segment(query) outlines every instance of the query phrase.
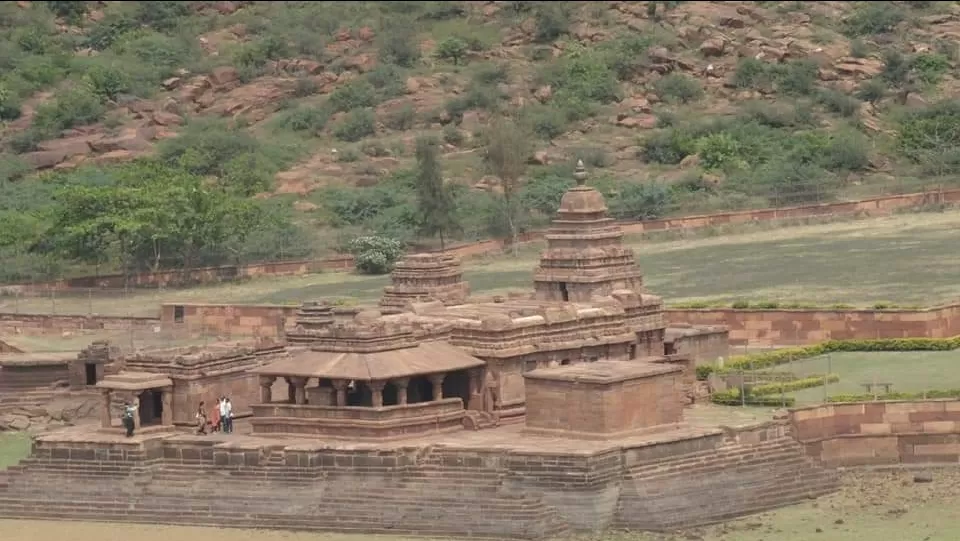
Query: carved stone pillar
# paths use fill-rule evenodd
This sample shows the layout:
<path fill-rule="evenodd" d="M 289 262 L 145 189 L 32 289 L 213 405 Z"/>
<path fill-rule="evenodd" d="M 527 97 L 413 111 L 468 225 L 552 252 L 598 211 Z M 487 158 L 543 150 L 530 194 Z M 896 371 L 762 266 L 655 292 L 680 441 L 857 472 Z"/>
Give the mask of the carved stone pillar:
<path fill-rule="evenodd" d="M 385 387 L 386 381 L 382 380 L 369 381 L 368 385 L 372 394 L 372 406 L 375 408 L 383 408 L 383 391 Z"/>
<path fill-rule="evenodd" d="M 162 403 L 161 422 L 163 426 L 173 426 L 173 413 L 172 409 L 173 389 L 172 387 L 167 387 L 162 390 Z"/>
<path fill-rule="evenodd" d="M 406 405 L 408 402 L 408 392 L 409 378 L 402 378 L 391 381 L 397 390 L 398 404 L 401 405 Z"/>
<path fill-rule="evenodd" d="M 331 380 L 331 383 L 334 388 L 336 392 L 336 400 L 335 405 L 339 407 L 344 407 L 347 403 L 347 391 L 348 381 L 344 380 Z"/>
<path fill-rule="evenodd" d="M 112 426 L 111 403 L 111 391 L 108 389 L 102 389 L 101 394 L 102 398 L 101 411 L 101 424 L 103 428 L 109 428 Z"/>
<path fill-rule="evenodd" d="M 470 386 L 469 399 L 469 403 L 463 405 L 467 409 L 479 411 L 483 409 L 483 369 L 481 368 L 469 369 L 469 382 Z"/>
<path fill-rule="evenodd" d="M 259 378 L 260 392 L 260 403 L 266 404 L 272 402 L 272 387 L 276 379 L 275 377 L 267 376 L 262 376 Z"/>
<path fill-rule="evenodd" d="M 295 387 L 292 378 L 287 377 L 285 380 L 288 385 L 288 394 L 287 401 L 292 404 L 296 403 L 295 402 Z"/>
<path fill-rule="evenodd" d="M 443 395 L 442 384 L 447 374 L 434 374 L 429 376 L 432 385 L 433 395 L 433 401 L 438 401 L 443 399 Z"/>
<path fill-rule="evenodd" d="M 307 378 L 303 377 L 295 377 L 290 379 L 294 388 L 294 404 L 302 405 L 306 403 L 306 397 L 305 390 Z"/>

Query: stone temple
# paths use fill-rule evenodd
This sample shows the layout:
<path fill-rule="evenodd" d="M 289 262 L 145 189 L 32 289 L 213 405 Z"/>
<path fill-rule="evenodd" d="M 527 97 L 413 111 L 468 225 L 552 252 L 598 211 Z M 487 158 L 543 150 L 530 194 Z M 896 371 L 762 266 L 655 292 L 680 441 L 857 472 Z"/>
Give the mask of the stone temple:
<path fill-rule="evenodd" d="M 619 226 L 609 218 L 602 194 L 585 184 L 586 172 L 578 163 L 575 186 L 563 196 L 528 294 L 471 298 L 458 259 L 444 254 L 412 254 L 399 262 L 378 306 L 349 310 L 321 302 L 304 302 L 283 344 L 265 343 L 155 352 L 83 365 L 68 359 L 62 373 L 90 374 L 75 384 L 102 392 L 101 427 L 75 427 L 35 438 L 32 456 L 0 480 L 0 517 L 37 517 L 452 536 L 540 539 L 568 532 L 618 528 L 660 530 L 703 524 L 798 501 L 837 489 L 837 477 L 806 458 L 784 422 L 770 421 L 731 430 L 689 415 L 698 396 L 694 365 L 726 354 L 726 330 L 717 327 L 666 329 L 661 299 L 644 289 L 642 274 Z M 235 434 L 198 435 L 190 428 L 199 400 L 211 404 L 223 393 L 232 397 L 239 417 Z M 119 400 L 133 400 L 140 410 L 135 437 L 125 438 L 119 425 Z"/>

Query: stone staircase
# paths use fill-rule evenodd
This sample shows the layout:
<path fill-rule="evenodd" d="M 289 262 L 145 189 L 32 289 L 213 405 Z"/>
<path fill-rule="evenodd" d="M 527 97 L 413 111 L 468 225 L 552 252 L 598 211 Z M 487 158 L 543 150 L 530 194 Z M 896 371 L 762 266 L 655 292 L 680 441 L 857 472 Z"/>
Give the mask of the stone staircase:
<path fill-rule="evenodd" d="M 566 533 L 567 527 L 556 511 L 536 499 L 503 492 L 500 473 L 494 469 L 459 468 L 442 465 L 440 457 L 432 457 L 421 464 L 391 473 L 322 471 L 305 475 L 305 470 L 289 467 L 269 459 L 264 467 L 240 469 L 217 468 L 207 464 L 158 464 L 152 467 L 29 459 L 11 469 L 0 483 L 0 518 L 62 519 L 331 531 L 482 538 L 540 539 Z"/>
<path fill-rule="evenodd" d="M 615 522 L 615 527 L 660 531 L 713 523 L 796 503 L 836 491 L 841 484 L 836 471 L 824 469 L 803 454 L 802 447 L 788 435 L 757 444 L 725 443 L 715 449 L 687 454 L 671 459 L 637 465 L 630 469 L 624 477 Z"/>

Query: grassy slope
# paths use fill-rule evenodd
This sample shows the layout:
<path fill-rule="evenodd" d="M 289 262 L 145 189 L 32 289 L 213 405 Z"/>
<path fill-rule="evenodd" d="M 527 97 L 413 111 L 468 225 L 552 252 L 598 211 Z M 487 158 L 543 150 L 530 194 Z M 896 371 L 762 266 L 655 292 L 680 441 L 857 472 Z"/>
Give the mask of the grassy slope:
<path fill-rule="evenodd" d="M 960 210 L 941 213 L 912 214 L 842 223 L 802 226 L 683 241 L 649 242 L 627 239 L 636 251 L 649 290 L 663 296 L 668 302 L 760 300 L 830 305 L 838 302 L 865 307 L 882 301 L 906 305 L 932 305 L 960 297 L 953 270 L 957 263 L 954 253 L 960 222 Z M 352 297 L 365 302 L 378 298 L 390 278 L 331 273 L 307 276 L 261 279 L 248 282 L 175 291 L 116 292 L 110 298 L 82 293 L 75 297 L 39 298 L 0 297 L 0 312 L 124 315 L 155 315 L 160 302 L 265 303 L 298 303 L 305 300 Z M 466 261 L 466 275 L 474 293 L 520 288 L 528 290 L 539 247 L 530 245 L 515 259 L 507 255 Z"/>
<path fill-rule="evenodd" d="M 302 3 L 246 2 L 231 14 L 205 8 L 175 20 L 174 30 L 144 38 L 178 52 L 162 72 L 166 75 L 182 67 L 200 75 L 218 66 L 236 66 L 246 84 L 222 97 L 200 116 L 215 116 L 226 100 L 249 101 L 259 85 L 284 87 L 283 94 L 240 115 L 264 141 L 295 138 L 303 161 L 278 178 L 277 189 L 309 192 L 320 185 L 373 184 L 387 172 L 411 165 L 410 143 L 415 135 L 431 132 L 448 140 L 444 164 L 450 179 L 470 186 L 485 177 L 475 134 L 495 109 L 536 101 L 532 95 L 561 63 L 553 55 L 583 45 L 615 44 L 639 37 L 650 47 L 665 47 L 682 75 L 663 83 L 650 49 L 621 57 L 637 64 L 637 70 L 617 83 L 617 92 L 627 100 L 619 104 L 588 99 L 582 104 L 594 109 L 592 117 L 557 127 L 552 141 L 540 140 L 534 145 L 556 163 L 580 155 L 610 176 L 629 181 L 685 181 L 704 173 L 722 186 L 684 195 L 666 210 L 679 212 L 770 204 L 780 198 L 754 197 L 737 186 L 737 176 L 695 165 L 657 164 L 638 156 L 640 145 L 658 131 L 617 126 L 616 116 L 671 118 L 675 125 L 743 112 L 788 124 L 771 131 L 785 141 L 797 128 L 788 109 L 798 102 L 809 103 L 814 125 L 843 139 L 865 125 L 847 149 L 859 165 L 854 170 L 834 169 L 803 185 L 803 199 L 828 198 L 823 182 L 838 188 L 840 196 L 857 196 L 953 181 L 951 177 L 935 178 L 897 153 L 891 133 L 898 110 L 890 87 L 874 109 L 849 100 L 836 109 L 837 92 L 825 99 L 806 88 L 833 88 L 845 96 L 870 77 L 839 72 L 835 78 L 780 81 L 775 92 L 760 92 L 745 82 L 734 88 L 738 56 L 789 54 L 790 62 L 802 57 L 821 63 L 827 73 L 845 55 L 864 56 L 873 73 L 886 51 L 943 50 L 938 37 L 950 33 L 951 19 L 931 25 L 928 18 L 957 9 L 952 3 L 896 3 L 896 19 L 856 10 L 853 2 L 681 2 L 652 20 L 646 12 L 648 2 L 568 2 L 564 15 L 538 15 L 539 7 L 517 14 L 510 3 L 422 2 L 400 14 L 382 2 L 366 2 L 346 8 L 330 5 L 306 8 Z M 32 111 L 57 102 L 57 92 L 88 77 L 91 69 L 108 65 L 130 75 L 129 92 L 161 104 L 178 93 L 163 91 L 154 70 L 127 48 L 118 45 L 98 55 L 73 59 L 67 68 L 47 69 L 52 52 L 31 52 L 15 66 L 7 89 L 22 96 L 24 114 L 5 131 L 6 142 L 32 123 Z M 385 65 L 388 85 L 376 100 L 377 132 L 356 142 L 339 141 L 334 133 L 347 119 L 342 112 L 327 121 L 304 117 L 305 111 L 327 102 L 331 91 L 344 87 L 357 61 Z M 63 52 L 86 51 L 85 42 L 117 14 L 135 12 L 137 2 L 107 2 L 76 25 L 52 17 L 33 1 L 28 20 L 72 38 L 59 45 Z M 400 31 L 390 24 L 410 12 L 417 16 L 415 35 L 408 40 L 423 53 L 406 66 L 377 60 Z M 307 77 L 251 66 L 268 56 L 314 60 L 325 65 L 324 75 Z M 301 197 L 302 220 L 319 231 L 329 222 L 324 192 L 314 191 Z M 436 57 L 437 48 L 449 37 L 462 38 L 480 48 L 459 65 Z M 452 100 L 473 96 L 473 92 L 503 95 L 503 99 L 475 99 L 463 122 L 443 125 Z M 951 59 L 939 82 L 917 88 L 921 103 L 950 94 L 955 85 Z M 129 113 L 108 103 L 103 123 L 94 124 L 91 129 L 118 132 L 135 121 Z M 571 106 L 550 100 L 529 110 L 541 125 L 553 125 Z M 473 77 L 496 64 L 506 65 L 507 82 L 480 86 Z M 734 143 L 722 137 L 712 141 L 734 162 L 749 142 L 733 131 Z M 707 57 L 698 50 L 707 39 L 727 41 L 721 57 Z M 392 119 L 409 105 L 416 111 L 412 128 L 394 127 Z M 15 28 L 6 39 L 12 47 L 33 43 Z M 169 24 L 159 8 L 141 17 L 149 24 Z M 629 109 L 640 98 L 652 102 L 646 113 Z M 182 103 L 177 112 L 192 118 L 191 104 Z M 703 97 L 688 98 L 687 88 L 700 87 Z M 317 86 L 331 72 L 339 79 Z M 861 36 L 851 39 L 854 22 Z M 870 109 L 859 119 L 855 109 Z M 557 35 L 542 36 L 551 27 Z"/>

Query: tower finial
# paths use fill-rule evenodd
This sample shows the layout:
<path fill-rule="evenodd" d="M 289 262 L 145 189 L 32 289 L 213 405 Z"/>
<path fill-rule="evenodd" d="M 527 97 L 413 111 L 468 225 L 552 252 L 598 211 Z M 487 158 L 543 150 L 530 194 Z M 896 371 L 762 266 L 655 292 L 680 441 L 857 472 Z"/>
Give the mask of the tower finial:
<path fill-rule="evenodd" d="M 575 171 L 573 176 L 578 186 L 583 186 L 587 178 L 587 173 L 582 159 L 578 159 Z"/>

